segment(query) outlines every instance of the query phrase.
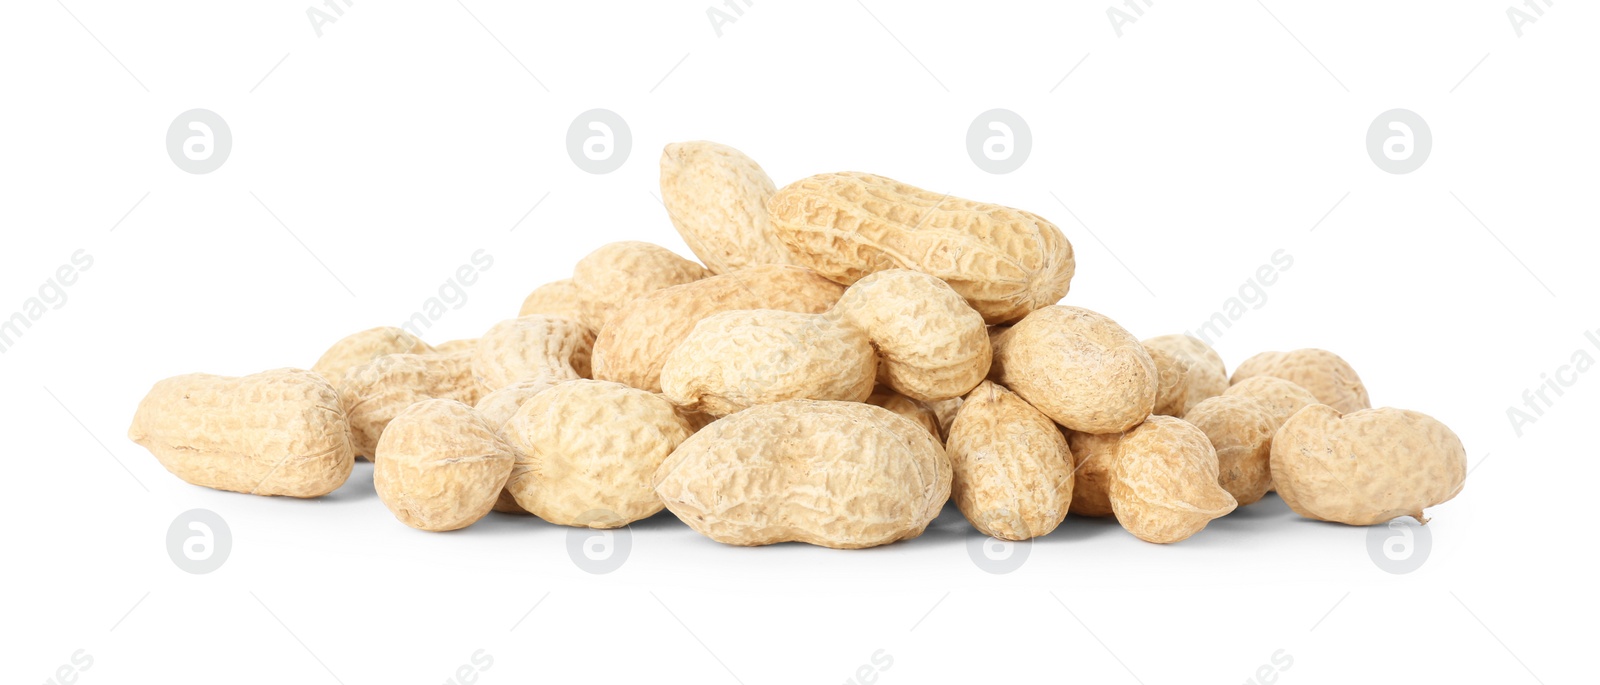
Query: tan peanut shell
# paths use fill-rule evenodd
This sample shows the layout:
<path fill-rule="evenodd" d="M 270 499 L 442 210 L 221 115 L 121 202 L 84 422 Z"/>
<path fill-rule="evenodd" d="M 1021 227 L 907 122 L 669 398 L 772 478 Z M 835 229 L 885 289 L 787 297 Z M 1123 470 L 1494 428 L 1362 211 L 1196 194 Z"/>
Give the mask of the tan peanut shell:
<path fill-rule="evenodd" d="M 1158 346 L 1153 346 L 1146 343 L 1144 347 L 1156 368 L 1158 381 L 1156 398 L 1152 413 L 1160 415 L 1179 417 L 1183 416 L 1188 396 L 1188 390 L 1191 361 L 1186 357 L 1176 355 Z"/>
<path fill-rule="evenodd" d="M 885 384 L 915 400 L 932 401 L 965 395 L 987 376 L 992 358 L 987 328 L 982 317 L 942 280 L 920 272 L 892 268 L 867 275 L 848 288 L 829 314 L 864 331 L 880 354 L 879 379 Z"/>
<path fill-rule="evenodd" d="M 1270 463 L 1272 439 L 1279 425 L 1272 408 L 1251 396 L 1223 394 L 1200 402 L 1184 416 L 1184 420 L 1204 432 L 1216 451 L 1219 469 L 1219 484 L 1242 506 L 1252 504 L 1260 500 L 1272 486 Z"/>
<path fill-rule="evenodd" d="M 512 448 L 483 417 L 467 405 L 451 400 L 424 400 L 410 406 L 393 419 L 383 433 L 376 448 L 374 483 L 378 497 L 401 522 L 416 529 L 435 531 L 456 530 L 470 525 L 489 513 L 509 477 L 515 456 Z"/>
<path fill-rule="evenodd" d="M 845 288 L 803 267 L 770 265 L 750 267 L 659 290 L 620 307 L 610 324 L 600 331 L 594 345 L 592 361 L 595 379 L 620 382 L 641 389 L 657 392 L 661 391 L 660 374 L 668 355 L 689 335 L 696 323 L 714 314 L 739 310 L 768 309 L 815 314 L 830 310 Z"/>
<path fill-rule="evenodd" d="M 1253 398 L 1264 404 L 1272 413 L 1274 421 L 1274 430 L 1288 420 L 1290 416 L 1307 406 L 1321 403 L 1309 391 L 1290 381 L 1272 376 L 1256 376 L 1243 380 L 1227 389 L 1223 394 L 1227 396 L 1245 396 Z"/>
<path fill-rule="evenodd" d="M 1009 328 L 993 336 L 994 360 L 990 375 L 1058 423 L 1072 430 L 1090 433 L 1116 433 L 1134 427 L 1152 413 L 1159 385 L 1155 365 L 1140 342 L 1114 321 L 1102 314 L 1076 307 L 1056 305 L 1040 309 Z"/>
<path fill-rule="evenodd" d="M 601 330 L 608 324 L 618 308 L 638 298 L 660 289 L 699 280 L 711 275 L 703 266 L 680 256 L 663 247 L 641 241 L 627 241 L 607 244 L 579 260 L 574 268 L 572 280 L 578 295 L 582 322 L 596 330 Z"/>
<path fill-rule="evenodd" d="M 467 354 L 441 355 L 396 354 L 383 356 L 351 370 L 339 387 L 339 400 L 349 420 L 351 443 L 356 455 L 371 458 L 384 427 L 409 405 L 425 399 L 448 399 L 474 405 L 483 394 L 482 386 L 472 373 L 472 356 Z"/>
<path fill-rule="evenodd" d="M 586 377 L 591 373 L 590 360 L 595 331 L 585 325 L 568 319 L 538 315 L 532 315 L 500 322 L 482 336 L 472 358 L 472 370 L 487 390 L 495 390 L 521 381 L 545 378 L 565 380 Z"/>
<path fill-rule="evenodd" d="M 348 336 L 336 342 L 317 360 L 310 370 L 323 376 L 328 382 L 336 387 L 342 380 L 345 373 L 350 369 L 387 354 L 410 353 L 420 354 L 434 352 L 435 348 L 403 329 L 395 327 L 378 327 L 365 330 Z"/>
<path fill-rule="evenodd" d="M 1032 311 L 1059 301 L 1067 292 L 1075 266 L 1072 247 L 1055 225 L 1032 213 L 1003 206 L 966 200 L 925 190 L 872 174 L 845 172 L 811 176 L 780 189 L 768 203 L 775 231 L 799 262 L 840 283 L 851 284 L 872 273 L 895 267 L 924 272 L 944 280 L 990 323 L 1015 322 Z"/>
<path fill-rule="evenodd" d="M 489 393 L 480 398 L 474 407 L 489 425 L 500 431 L 513 416 L 523 403 L 540 392 L 568 379 L 542 377 L 514 383 Z M 492 509 L 497 512 L 517 514 L 528 514 L 516 502 L 513 496 L 503 488 Z"/>
<path fill-rule="evenodd" d="M 878 356 L 863 332 L 851 326 L 838 325 L 825 316 L 771 310 L 727 311 L 702 319 L 669 356 L 661 374 L 662 393 L 674 403 L 689 410 L 724 416 L 754 405 L 796 399 L 863 401 L 873 392 Z"/>
<path fill-rule="evenodd" d="M 963 402 L 961 397 L 949 398 L 951 399 L 933 401 L 925 403 L 932 409 L 937 419 L 939 435 L 943 438 L 947 438 L 949 429 Z"/>
<path fill-rule="evenodd" d="M 1117 447 L 1125 433 L 1094 434 L 1068 431 L 1066 435 L 1075 465 L 1075 480 L 1073 496 L 1070 506 L 1070 513 L 1080 516 L 1095 517 L 1108 517 L 1114 515 L 1109 496 L 1113 470 L 1117 457 Z"/>
<path fill-rule="evenodd" d="M 434 346 L 432 352 L 438 354 L 448 354 L 471 353 L 475 351 L 478 345 L 479 339 L 475 338 L 469 339 L 459 339 L 447 341 Z"/>
<path fill-rule="evenodd" d="M 663 506 L 653 490 L 653 474 L 666 457 L 693 432 L 671 403 L 653 394 L 612 382 L 577 380 L 564 382 L 527 400 L 502 431 L 518 454 L 506 487 L 521 508 L 553 524 L 597 528 L 616 528 L 659 512 Z"/>
<path fill-rule="evenodd" d="M 1252 377 L 1264 375 L 1285 379 L 1303 387 L 1322 403 L 1347 413 L 1372 407 L 1367 390 L 1354 369 L 1344 359 L 1329 351 L 1312 348 L 1305 348 L 1286 352 L 1265 352 L 1257 354 L 1239 365 L 1232 377 L 1232 383 L 1237 384 Z"/>
<path fill-rule="evenodd" d="M 473 407 L 488 424 L 498 430 L 513 417 L 523 403 L 537 394 L 558 384 L 573 379 L 544 376 L 517 382 L 483 395 Z"/>
<path fill-rule="evenodd" d="M 795 541 L 841 549 L 866 548 L 920 536 L 949 498 L 952 474 L 944 449 L 923 428 L 878 406 L 848 402 L 794 400 L 753 407 L 711 424 L 680 445 L 657 470 L 654 487 L 667 508 L 691 528 L 721 543 L 750 546 Z"/>
<path fill-rule="evenodd" d="M 660 179 L 661 197 L 674 226 L 689 248 L 712 273 L 721 274 L 751 266 L 794 263 L 794 258 L 774 233 L 765 203 L 777 191 L 774 183 L 753 159 L 732 147 L 708 141 L 692 141 L 665 145 L 660 161 Z"/>
<path fill-rule="evenodd" d="M 1229 379 L 1224 362 L 1220 355 L 1205 342 L 1186 334 L 1173 334 L 1153 337 L 1142 341 L 1147 350 L 1160 349 L 1187 362 L 1185 377 L 1185 401 L 1181 412 L 1171 416 L 1180 416 L 1204 399 L 1221 394 L 1229 388 Z"/>
<path fill-rule="evenodd" d="M 927 429 L 931 435 L 942 442 L 943 434 L 936 414 L 926 403 L 907 397 L 885 386 L 878 386 L 867 399 L 866 403 L 884 408 Z"/>
<path fill-rule="evenodd" d="M 1278 431 L 1272 444 L 1271 465 L 1278 493 L 1292 510 L 1307 518 L 1357 525 L 1373 525 L 1408 515 L 1426 524 L 1423 510 L 1454 498 L 1462 489 L 1468 468 L 1464 448 L 1456 434 L 1438 420 L 1415 411 L 1390 408 L 1367 409 L 1341 415 L 1335 408 L 1320 404 L 1308 406 L 1293 415 Z"/>
<path fill-rule="evenodd" d="M 1119 522 L 1138 538 L 1150 542 L 1166 544 L 1184 540 L 1205 527 L 1207 523 L 1232 511 L 1238 504 L 1218 483 L 1219 470 L 1217 455 L 1205 433 L 1180 419 L 1164 416 L 1152 416 L 1119 440 L 1109 493 L 1111 505 Z"/>
<path fill-rule="evenodd" d="M 1012 392 L 985 380 L 964 399 L 945 447 L 953 468 L 952 498 L 972 526 L 990 537 L 1008 540 L 1025 540 L 1048 534 L 1060 524 L 1068 512 L 1074 489 L 1073 459 L 1061 430 L 1048 418 Z"/>
<path fill-rule="evenodd" d="M 583 322 L 582 307 L 577 287 L 571 279 L 562 279 L 538 286 L 527 296 L 521 306 L 518 316 L 540 315 L 563 318 L 575 321 Z"/>
<path fill-rule="evenodd" d="M 352 470 L 353 459 L 346 417 L 334 388 L 319 374 L 304 370 L 280 369 L 237 378 L 202 374 L 183 375 L 159 381 L 139 404 L 127 436 L 152 453 L 169 472 L 192 484 L 235 492 L 308 498 L 328 494 L 344 484 Z"/>

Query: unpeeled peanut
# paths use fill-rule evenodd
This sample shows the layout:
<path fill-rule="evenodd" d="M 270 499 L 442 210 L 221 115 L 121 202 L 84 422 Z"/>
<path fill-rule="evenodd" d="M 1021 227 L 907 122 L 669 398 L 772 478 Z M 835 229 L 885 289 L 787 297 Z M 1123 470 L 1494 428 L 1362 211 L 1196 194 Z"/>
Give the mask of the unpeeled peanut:
<path fill-rule="evenodd" d="M 546 378 L 565 380 L 587 377 L 591 373 L 590 360 L 594 336 L 593 330 L 583 324 L 566 319 L 539 315 L 531 315 L 503 321 L 494 326 L 481 337 L 472 358 L 472 371 L 488 392 L 522 381 Z"/>
<path fill-rule="evenodd" d="M 395 327 L 377 327 L 354 333 L 336 342 L 316 361 L 311 370 L 323 376 L 328 382 L 336 387 L 350 369 L 387 354 L 410 353 L 418 354 L 435 352 L 435 348 L 403 329 Z"/>
<path fill-rule="evenodd" d="M 695 281 L 658 290 L 620 307 L 609 325 L 600 331 L 595 341 L 592 359 L 594 378 L 621 382 L 636 388 L 657 392 L 661 391 L 660 374 L 667 358 L 701 320 L 718 313 L 740 310 L 769 309 L 815 314 L 830 310 L 845 288 L 803 267 L 771 265 L 750 267 Z"/>
<path fill-rule="evenodd" d="M 732 147 L 708 141 L 692 141 L 665 145 L 660 161 L 661 198 L 676 229 L 690 249 L 711 272 L 721 274 L 750 266 L 794 263 L 794 257 L 774 233 L 766 204 L 776 190 L 774 183 L 753 159 Z"/>
<path fill-rule="evenodd" d="M 989 376 L 1013 391 L 1061 425 L 1075 431 L 1091 433 L 1115 433 L 1130 429 L 1152 413 L 1159 384 L 1156 367 L 1141 343 L 1109 317 L 1086 309 L 1057 305 L 1037 310 L 1019 322 L 993 336 L 994 360 Z"/>
<path fill-rule="evenodd" d="M 699 280 L 712 274 L 702 266 L 662 247 L 641 241 L 625 241 L 605 245 L 579 260 L 575 266 L 571 280 L 576 291 L 583 323 L 598 331 L 606 326 L 619 308 L 633 300 L 663 288 Z"/>
<path fill-rule="evenodd" d="M 431 531 L 449 531 L 469 526 L 487 514 L 504 488 L 515 458 L 514 450 L 482 416 L 466 405 L 452 400 L 422 400 L 405 409 L 391 421 L 380 437 L 376 450 L 374 483 L 378 496 L 399 521 L 411 527 Z"/>
<path fill-rule="evenodd" d="M 659 512 L 663 506 L 653 489 L 653 477 L 658 465 L 694 431 L 670 403 L 654 394 L 612 382 L 577 380 L 564 382 L 537 394 L 523 404 L 502 431 L 518 454 L 506 488 L 521 508 L 553 524 L 595 528 L 616 528 Z"/>
<path fill-rule="evenodd" d="M 485 391 L 472 372 L 472 354 L 397 354 L 384 356 L 350 370 L 338 389 L 338 400 L 348 416 L 351 444 L 358 456 L 371 457 L 384 429 L 393 418 L 412 404 L 425 399 L 448 399 L 474 405 Z"/>
<path fill-rule="evenodd" d="M 1013 322 L 1041 307 L 1053 304 L 1066 295 L 1075 266 L 1071 245 L 1055 225 L 1037 215 L 1009 207 L 966 200 L 921 189 L 873 174 L 849 172 L 816 175 L 787 185 L 767 202 L 775 231 L 799 262 L 840 283 L 851 284 L 874 272 L 895 268 L 913 269 L 943 279 L 990 323 Z"/>
<path fill-rule="evenodd" d="M 1349 363 L 1334 353 L 1321 349 L 1305 348 L 1286 352 L 1265 352 L 1257 354 L 1239 365 L 1232 377 L 1232 383 L 1236 384 L 1256 376 L 1272 376 L 1293 382 L 1311 393 L 1321 403 L 1347 413 L 1372 407 L 1367 390 L 1356 372 Z"/>
<path fill-rule="evenodd" d="M 1419 412 L 1390 408 L 1367 409 L 1344 414 L 1329 406 L 1318 404 L 1305 407 L 1291 417 L 1277 432 L 1271 448 L 1271 467 L 1280 497 L 1297 513 L 1308 518 L 1357 525 L 1371 525 L 1408 515 L 1426 524 L 1423 509 L 1449 501 L 1461 491 L 1468 470 L 1464 447 L 1454 432 L 1437 420 Z"/>
<path fill-rule="evenodd" d="M 918 536 L 938 514 L 950 495 L 951 465 L 942 447 L 921 427 L 880 407 L 850 402 L 794 400 L 757 406 L 717 421 L 683 442 L 655 472 L 655 490 L 668 509 L 694 530 L 721 543 L 750 546 L 792 541 L 843 549 L 872 547 Z"/>
<path fill-rule="evenodd" d="M 1204 399 L 1221 394 L 1230 386 L 1224 362 L 1219 354 L 1205 342 L 1186 334 L 1171 334 L 1145 339 L 1142 344 L 1148 349 L 1159 349 L 1181 360 L 1180 364 L 1184 369 L 1185 396 L 1182 411 L 1171 416 L 1180 416 Z"/>
<path fill-rule="evenodd" d="M 864 401 L 872 393 L 879 359 L 864 332 L 854 327 L 836 325 L 824 316 L 772 310 L 727 311 L 701 320 L 667 359 L 660 377 L 664 396 L 686 409 L 722 417 L 755 405 L 794 399 Z"/>
<path fill-rule="evenodd" d="M 535 288 L 525 299 L 517 316 L 542 315 L 563 318 L 575 321 L 584 322 L 578 288 L 570 278 L 550 282 Z"/>
<path fill-rule="evenodd" d="M 1253 396 L 1224 394 L 1200 401 L 1182 419 L 1203 431 L 1216 451 L 1219 470 L 1219 484 L 1242 506 L 1259 501 L 1272 486 L 1270 459 L 1273 436 L 1280 424 L 1271 408 Z"/>
<path fill-rule="evenodd" d="M 1074 489 L 1073 457 L 1059 428 L 1048 418 L 1012 392 L 986 380 L 967 395 L 953 423 L 946 446 L 953 470 L 952 498 L 968 521 L 987 536 L 1009 540 L 1024 540 L 1048 534 L 1060 524 L 1068 512 Z"/>
<path fill-rule="evenodd" d="M 294 369 L 280 369 L 237 378 L 195 373 L 166 379 L 156 384 L 139 404 L 128 432 L 129 439 L 149 450 L 167 470 L 190 484 L 238 492 L 306 498 L 326 495 L 341 486 L 352 472 L 353 456 L 347 419 L 334 388 L 318 373 Z"/>
<path fill-rule="evenodd" d="M 1110 502 L 1119 522 L 1134 535 L 1145 541 L 1165 544 L 1184 540 L 1205 527 L 1207 523 L 1232 511 L 1238 505 L 1233 497 L 1218 484 L 1218 462 L 1216 452 L 1204 432 L 1179 419 L 1165 416 L 1152 416 L 1119 440 L 1109 493 Z"/>
<path fill-rule="evenodd" d="M 993 357 L 984 320 L 949 285 L 930 275 L 908 270 L 895 269 L 875 272 L 858 280 L 843 293 L 829 314 L 863 331 L 881 354 L 880 377 L 883 383 L 913 399 L 931 401 L 961 396 L 977 385 L 987 374 Z"/>

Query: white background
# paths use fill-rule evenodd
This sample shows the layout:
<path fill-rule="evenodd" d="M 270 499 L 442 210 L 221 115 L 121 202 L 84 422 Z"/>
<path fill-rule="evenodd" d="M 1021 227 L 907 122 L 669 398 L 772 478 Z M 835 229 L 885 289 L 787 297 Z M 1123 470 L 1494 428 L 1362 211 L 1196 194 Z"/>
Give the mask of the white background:
<path fill-rule="evenodd" d="M 11 4 L 0 32 L 4 189 L 0 194 L 0 316 L 10 317 L 80 248 L 95 262 L 0 359 L 5 453 L 4 681 L 47 683 L 78 649 L 94 660 L 76 682 L 446 683 L 481 649 L 494 660 L 476 682 L 850 682 L 879 650 L 893 662 L 876 683 L 1074 680 L 1100 683 L 1249 682 L 1279 649 L 1293 661 L 1276 682 L 1573 682 L 1592 670 L 1593 525 L 1600 373 L 1584 373 L 1519 437 L 1505 413 L 1580 350 L 1600 359 L 1583 332 L 1600 330 L 1600 276 L 1595 268 L 1596 7 L 1561 1 L 1516 35 L 1502 2 L 1161 2 L 1115 33 L 1102 3 L 759 2 L 716 35 L 702 3 L 358 2 L 316 36 L 304 2 L 177 3 L 29 0 Z M 234 375 L 310 363 L 343 334 L 406 319 L 480 248 L 494 263 L 427 335 L 434 342 L 473 336 L 516 311 L 524 295 L 606 241 L 646 239 L 689 255 L 656 200 L 660 146 L 703 137 L 752 154 L 780 185 L 818 171 L 869 170 L 942 192 L 1035 210 L 1058 223 L 1077 249 L 1078 273 L 1066 302 L 1106 312 L 1141 337 L 1194 329 L 1282 248 L 1295 262 L 1215 344 L 1231 367 L 1257 351 L 1313 346 L 1335 350 L 1359 368 L 1376 404 L 1425 410 L 1461 434 L 1474 469 L 1461 496 L 1430 511 L 1433 552 L 1417 572 L 1391 576 L 1369 559 L 1366 529 L 1301 521 L 1274 498 L 1236 512 L 1177 546 L 1140 543 L 1113 522 L 1070 518 L 1011 574 L 987 574 L 967 553 L 975 534 L 952 509 L 921 539 L 868 551 L 720 547 L 664 515 L 633 526 L 630 557 L 614 574 L 588 575 L 567 557 L 567 528 L 497 515 L 456 534 L 426 534 L 398 524 L 372 493 L 367 463 L 341 491 L 317 501 L 251 497 L 185 485 L 123 436 L 137 401 L 156 379 L 195 370 Z M 218 572 L 190 576 L 169 561 L 164 536 L 174 517 L 194 507 L 215 510 L 232 528 L 233 552 Z M 991 176 L 968 159 L 964 137 L 975 116 L 994 107 L 1015 110 L 1031 124 L 1032 155 L 1016 173 Z M 566 156 L 566 130 L 577 114 L 600 106 L 622 115 L 634 136 L 630 159 L 611 175 L 585 174 Z M 216 111 L 232 128 L 233 153 L 213 174 L 185 174 L 163 149 L 168 124 L 192 107 Z M 1435 147 L 1418 172 L 1393 176 L 1369 160 L 1363 140 L 1375 116 L 1410 108 L 1429 122 Z"/>

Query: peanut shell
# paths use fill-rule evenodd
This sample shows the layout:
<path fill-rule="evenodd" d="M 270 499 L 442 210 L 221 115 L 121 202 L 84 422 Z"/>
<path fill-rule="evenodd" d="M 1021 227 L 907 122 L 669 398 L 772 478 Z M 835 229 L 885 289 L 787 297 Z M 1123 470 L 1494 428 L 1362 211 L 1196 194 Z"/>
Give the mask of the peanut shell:
<path fill-rule="evenodd" d="M 753 159 L 732 147 L 708 141 L 692 141 L 665 145 L 660 161 L 660 179 L 661 197 L 675 227 L 687 246 L 712 273 L 721 274 L 752 266 L 795 263 L 794 257 L 774 233 L 765 203 L 777 191 L 774 183 Z"/>
<path fill-rule="evenodd" d="M 595 330 L 601 330 L 608 324 L 618 308 L 638 298 L 660 289 L 699 280 L 712 274 L 704 267 L 657 245 L 638 241 L 624 241 L 603 246 L 576 262 L 571 280 L 577 291 L 582 322 Z"/>
<path fill-rule="evenodd" d="M 853 327 L 837 325 L 823 316 L 771 310 L 728 311 L 701 320 L 668 358 L 660 377 L 665 397 L 687 409 L 722 417 L 753 405 L 797 399 L 865 401 L 873 390 L 878 356 L 863 332 Z"/>
<path fill-rule="evenodd" d="M 544 378 L 564 380 L 587 377 L 591 372 L 590 359 L 594 336 L 593 329 L 572 320 L 540 315 L 531 315 L 499 322 L 482 336 L 472 358 L 472 370 L 487 391 L 491 391 L 522 381 Z"/>
<path fill-rule="evenodd" d="M 946 448 L 953 470 L 952 498 L 968 521 L 987 536 L 1008 540 L 1025 540 L 1048 534 L 1060 524 L 1068 512 L 1074 489 L 1073 459 L 1066 440 L 1056 424 L 1012 392 L 986 380 L 968 395 L 955 419 Z"/>
<path fill-rule="evenodd" d="M 412 404 L 425 399 L 448 399 L 474 405 L 483 395 L 482 386 L 472 372 L 472 355 L 458 353 L 451 355 L 432 354 L 424 355 L 405 354 L 387 355 L 351 370 L 339 387 L 339 400 L 349 420 L 351 444 L 358 456 L 371 457 L 383 430 L 392 419 Z"/>
<path fill-rule="evenodd" d="M 331 384 L 337 387 L 349 369 L 366 363 L 378 357 L 389 354 L 408 353 L 420 354 L 435 352 L 435 348 L 401 328 L 391 327 L 378 327 L 365 330 L 348 336 L 334 343 L 310 369 L 321 375 Z"/>
<path fill-rule="evenodd" d="M 1184 540 L 1205 527 L 1207 523 L 1232 511 L 1238 504 L 1218 483 L 1219 471 L 1217 455 L 1205 433 L 1180 419 L 1164 416 L 1152 416 L 1119 440 L 1109 493 L 1110 502 L 1119 522 L 1138 538 L 1150 542 L 1165 544 Z"/>
<path fill-rule="evenodd" d="M 1239 365 L 1232 377 L 1232 383 L 1237 384 L 1252 377 L 1264 375 L 1285 379 L 1303 387 L 1324 404 L 1346 413 L 1372 407 L 1367 390 L 1354 369 L 1344 359 L 1327 350 L 1306 348 L 1285 352 L 1265 352 L 1255 355 Z"/>
<path fill-rule="evenodd" d="M 848 288 L 828 315 L 843 320 L 865 332 L 880 355 L 879 379 L 885 384 L 915 400 L 932 401 L 965 395 L 987 376 L 992 358 L 987 329 L 982 317 L 943 281 L 924 273 L 892 268 L 867 275 Z"/>
<path fill-rule="evenodd" d="M 1155 365 L 1140 342 L 1110 318 L 1087 309 L 1057 305 L 1038 310 L 1016 324 L 992 337 L 995 353 L 989 377 L 1007 387 L 1061 425 L 1076 431 L 1091 433 L 1117 433 L 1133 427 L 1150 415 L 1155 403 L 1159 381 Z"/>
<path fill-rule="evenodd" d="M 1278 493 L 1293 511 L 1307 518 L 1357 525 L 1373 525 L 1408 515 L 1426 524 L 1423 510 L 1454 498 L 1462 489 L 1467 471 L 1466 451 L 1456 434 L 1438 420 L 1415 411 L 1388 408 L 1368 409 L 1341 415 L 1335 408 L 1319 404 L 1306 407 L 1292 416 L 1279 430 L 1272 443 L 1271 466 Z"/>
<path fill-rule="evenodd" d="M 514 451 L 484 418 L 467 405 L 451 400 L 423 400 L 403 410 L 385 429 L 376 448 L 374 483 L 378 496 L 399 521 L 414 528 L 431 531 L 457 530 L 478 521 L 490 511 L 509 477 L 515 456 Z"/>

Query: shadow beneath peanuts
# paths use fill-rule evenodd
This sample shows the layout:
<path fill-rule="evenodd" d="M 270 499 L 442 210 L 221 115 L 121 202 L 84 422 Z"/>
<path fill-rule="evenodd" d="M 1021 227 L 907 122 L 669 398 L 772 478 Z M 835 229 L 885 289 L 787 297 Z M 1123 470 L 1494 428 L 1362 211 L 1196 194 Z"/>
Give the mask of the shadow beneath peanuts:
<path fill-rule="evenodd" d="M 1069 514 L 1056 529 L 1044 536 L 1034 539 L 1037 543 L 1048 544 L 1059 542 L 1076 542 L 1122 531 L 1122 527 L 1115 517 L 1088 517 Z"/>
<path fill-rule="evenodd" d="M 316 499 L 321 502 L 344 503 L 377 498 L 373 477 L 374 467 L 373 462 L 361 459 L 357 459 L 350 475 L 346 482 L 333 492 Z"/>

